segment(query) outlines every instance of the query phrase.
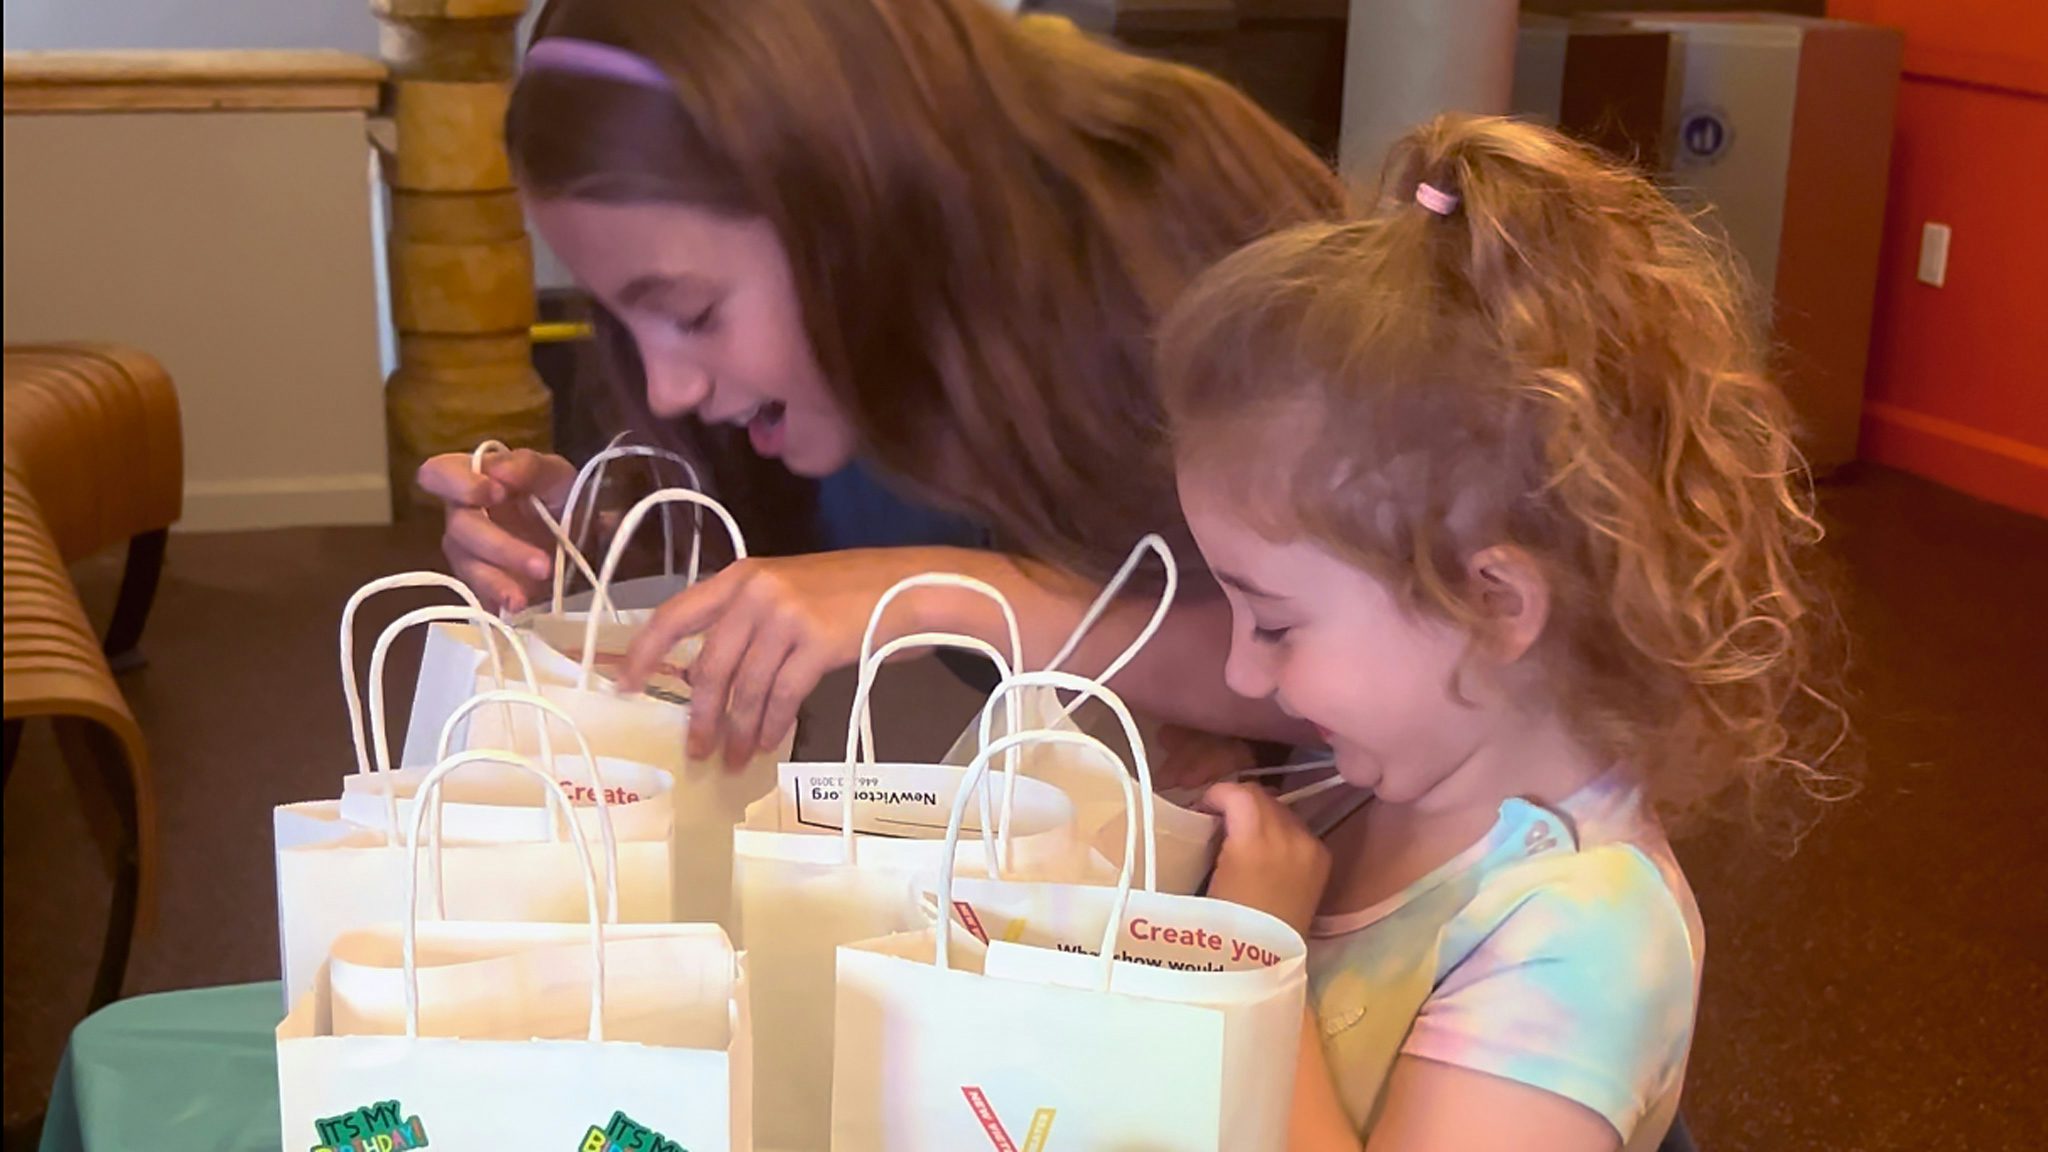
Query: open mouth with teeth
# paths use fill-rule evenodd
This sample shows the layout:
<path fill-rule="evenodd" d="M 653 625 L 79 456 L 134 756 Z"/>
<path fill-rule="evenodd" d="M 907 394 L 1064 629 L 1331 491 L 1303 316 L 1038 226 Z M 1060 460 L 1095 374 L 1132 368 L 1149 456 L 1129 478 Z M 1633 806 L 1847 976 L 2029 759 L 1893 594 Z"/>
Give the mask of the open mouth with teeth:
<path fill-rule="evenodd" d="M 786 404 L 775 401 L 767 401 L 757 405 L 754 409 L 735 418 L 734 423 L 742 425 L 747 429 L 751 445 L 757 454 L 767 457 L 779 457 L 782 453 L 786 438 Z"/>

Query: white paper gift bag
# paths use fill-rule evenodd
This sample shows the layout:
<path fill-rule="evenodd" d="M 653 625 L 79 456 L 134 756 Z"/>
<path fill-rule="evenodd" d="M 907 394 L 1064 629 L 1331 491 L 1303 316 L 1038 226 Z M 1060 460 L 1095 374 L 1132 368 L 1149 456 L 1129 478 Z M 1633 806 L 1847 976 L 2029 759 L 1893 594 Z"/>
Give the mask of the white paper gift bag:
<path fill-rule="evenodd" d="M 272 813 L 276 857 L 281 964 L 287 999 L 303 989 L 332 939 L 350 926 L 390 917 L 392 911 L 374 894 L 357 901 L 349 875 L 332 873 L 326 865 L 309 866 L 287 862 L 287 850 L 315 848 L 362 848 L 394 844 L 395 816 L 371 827 L 343 820 L 337 799 L 281 805 Z M 371 772 L 373 760 L 364 728 L 364 711 L 355 680 L 354 625 L 356 611 L 370 597 L 399 588 L 442 586 L 451 589 L 465 602 L 462 606 L 432 606 L 412 611 L 385 629 L 371 655 L 372 693 L 379 696 L 383 663 L 390 639 L 410 627 L 437 622 L 468 621 L 480 630 L 509 630 L 483 611 L 470 590 L 452 577 L 436 572 L 413 572 L 381 578 L 365 583 L 344 605 L 338 639 L 341 675 L 358 775 Z M 377 891 L 386 901 L 398 880 L 393 859 L 375 865 L 390 877 Z M 502 651 L 516 651 L 516 644 L 490 653 L 495 674 L 502 678 Z M 521 661 L 522 679 L 530 685 L 534 682 L 530 667 Z M 468 671 L 472 686 L 464 695 L 474 694 L 475 668 Z"/>
<path fill-rule="evenodd" d="M 677 920 L 731 925 L 732 828 L 743 819 L 747 805 L 774 789 L 777 765 L 788 756 L 790 740 L 749 760 L 741 770 L 729 770 L 718 756 L 699 761 L 686 756 L 686 738 L 690 716 L 688 701 L 656 680 L 648 692 L 621 694 L 596 669 L 596 640 L 607 609 L 607 592 L 630 538 L 650 513 L 668 504 L 689 503 L 709 510 L 727 529 L 735 555 L 745 558 L 745 542 L 729 512 L 712 499 L 685 489 L 661 489 L 638 502 L 623 518 L 598 577 L 599 594 L 584 622 L 585 634 L 573 683 L 562 683 L 550 676 L 541 644 L 525 645 L 539 670 L 542 694 L 571 715 L 598 755 L 649 764 L 672 774 L 675 821 L 672 886 Z M 466 731 L 457 735 L 456 747 L 507 747 L 527 754 L 537 750 L 534 730 L 508 730 L 494 709 L 475 711 Z M 674 669 L 668 678 L 680 686 L 680 669 Z"/>
<path fill-rule="evenodd" d="M 313 986 L 294 1002 L 276 1034 L 281 1115 L 286 1148 L 501 1148 L 750 1150 L 749 1002 L 743 961 L 715 925 L 604 925 L 598 914 L 597 878 L 583 828 L 571 828 L 584 911 L 580 924 L 419 923 L 416 913 L 339 938 Z M 503 752 L 461 752 L 429 773 L 423 798 L 453 771 L 490 760 L 523 769 L 565 807 L 569 798 L 537 764 Z M 404 909 L 418 908 L 418 845 L 430 813 L 424 805 L 412 813 Z"/>
<path fill-rule="evenodd" d="M 702 481 L 694 465 L 681 454 L 656 446 L 625 443 L 631 432 L 622 432 L 581 468 L 568 493 L 553 580 L 550 615 L 562 621 L 580 623 L 595 597 L 596 578 L 587 565 L 566 554 L 589 556 L 591 531 L 598 518 L 598 504 L 607 470 L 614 461 L 643 458 L 658 479 L 665 463 L 680 471 L 688 489 L 703 491 Z M 660 575 L 611 582 L 606 590 L 612 616 L 639 623 L 666 599 L 697 581 L 702 559 L 703 508 L 693 509 L 686 571 L 678 573 L 675 566 L 675 506 L 662 507 L 663 570 Z M 567 560 L 574 564 L 592 586 L 580 595 L 566 596 Z M 563 652 L 578 652 L 579 646 L 572 643 L 561 646 Z"/>
<path fill-rule="evenodd" d="M 693 463 L 679 453 L 656 446 L 627 443 L 631 431 L 616 434 L 603 450 L 592 456 L 578 471 L 564 499 L 563 517 L 556 523 L 544 504 L 530 497 L 538 516 L 556 540 L 550 607 L 533 611 L 530 616 L 569 618 L 579 626 L 590 607 L 599 579 L 589 563 L 592 528 L 599 520 L 599 503 L 608 470 L 614 462 L 629 459 L 646 460 L 658 488 L 670 486 L 659 482 L 665 464 L 680 472 L 686 488 L 702 492 L 702 480 Z M 609 617 L 640 621 L 669 596 L 696 582 L 701 568 L 703 508 L 693 510 L 686 572 L 679 574 L 675 568 L 676 540 L 675 507 L 662 508 L 663 572 L 657 576 L 612 581 L 608 587 Z M 480 473 L 487 455 L 510 450 L 500 441 L 487 440 L 472 453 L 472 467 Z M 591 586 L 582 595 L 570 596 L 567 591 L 571 567 Z M 578 644 L 564 643 L 564 652 L 578 651 Z"/>
<path fill-rule="evenodd" d="M 418 782 L 406 774 L 373 771 L 343 784 L 341 798 L 280 806 L 273 816 L 281 960 L 287 1003 L 307 988 L 335 938 L 348 930 L 395 917 L 405 880 L 397 832 L 408 789 Z M 540 801 L 541 793 L 528 793 L 508 812 L 504 795 L 485 792 L 463 795 L 444 815 L 455 830 L 435 872 L 435 888 L 465 920 L 570 921 L 579 915 L 574 871 L 565 865 L 569 848 L 556 821 L 524 800 Z M 601 806 L 620 784 L 646 794 L 630 804 L 629 838 L 618 854 L 622 872 L 606 879 L 617 891 L 616 915 L 633 922 L 665 922 L 674 919 L 672 816 L 663 774 L 642 765 L 595 757 L 561 709 L 531 694 L 492 694 L 465 706 L 493 713 L 538 708 L 554 717 L 543 759 L 577 786 L 581 808 Z M 373 740 L 363 737 L 361 702 L 348 667 L 347 692 L 359 766 L 386 763 L 380 683 L 391 640 L 406 628 L 467 616 L 482 629 L 503 630 L 501 622 L 467 608 L 433 607 L 411 611 L 387 628 L 371 658 Z M 578 745 L 580 757 L 554 757 L 552 745 Z M 621 781 L 606 781 L 607 769 L 619 773 Z M 488 791 L 492 782 L 486 775 L 476 783 Z"/>
<path fill-rule="evenodd" d="M 1113 865 L 1122 864 L 1125 819 L 1122 786 L 1109 764 L 1064 743 L 1044 742 L 1022 748 L 1021 772 L 1059 787 L 1074 803 L 1083 837 Z M 1222 835 L 1217 817 L 1161 798 L 1156 799 L 1156 839 L 1141 839 L 1140 852 L 1158 851 L 1159 890 L 1187 894 L 1199 891 L 1212 868 Z M 1044 670 L 1061 671 L 1148 556 L 1156 556 L 1165 569 L 1161 598 L 1143 631 L 1094 680 L 1113 686 L 1113 678 L 1137 656 L 1156 634 L 1173 605 L 1178 587 L 1178 566 L 1166 542 L 1155 534 L 1141 539 Z M 1023 730 L 1075 730 L 1107 739 L 1111 733 L 1104 725 L 1077 722 L 1076 714 L 1086 695 L 1069 704 L 1062 702 L 1058 690 L 1047 686 L 1012 687 L 1022 721 L 1014 726 L 1006 721 L 1013 712 L 998 716 L 991 731 L 996 737 Z M 945 757 L 946 763 L 967 765 L 990 736 L 969 725 Z M 1148 751 L 1158 748 L 1152 729 L 1140 723 Z"/>
<path fill-rule="evenodd" d="M 344 687 L 351 709 L 351 720 L 359 729 L 362 722 L 354 675 L 354 619 L 362 604 L 371 597 L 400 588 L 441 587 L 453 591 L 474 614 L 440 618 L 429 628 L 415 689 L 411 731 L 421 732 L 418 764 L 431 768 L 432 738 L 458 706 L 485 686 L 506 687 L 505 670 L 511 643 L 486 644 L 485 637 L 491 634 L 477 618 L 492 619 L 468 585 L 445 573 L 424 570 L 397 574 L 369 581 L 353 593 L 343 608 L 339 642 Z M 369 772 L 369 764 L 359 748 L 358 772 Z M 401 757 L 401 764 L 410 765 L 416 761 Z"/>
<path fill-rule="evenodd" d="M 934 908 L 947 911 L 927 928 L 844 946 L 837 957 L 833 1142 L 834 1152 L 861 1152 L 1068 1147 L 1183 1152 L 1284 1150 L 1305 997 L 1305 946 L 1299 934 L 1270 916 L 1214 899 L 1132 889 L 1134 844 L 1115 888 L 956 878 L 950 861 L 941 864 Z M 1023 742 L 1051 741 L 1114 760 L 1107 746 L 1080 732 L 1057 730 L 1002 736 L 978 755 L 972 772 L 984 774 L 989 757 Z M 1127 806 L 1130 836 L 1142 820 L 1149 770 L 1140 754 Z M 954 810 L 948 841 L 957 841 L 965 794 Z"/>
<path fill-rule="evenodd" d="M 672 835 L 671 780 L 667 773 L 638 763 L 597 757 L 599 785 L 589 783 L 588 761 L 580 756 L 556 756 L 554 761 L 581 820 L 592 827 L 593 807 L 601 797 L 612 806 L 613 823 L 624 843 L 654 845 L 662 855 L 660 888 L 668 890 L 670 869 L 665 854 Z M 445 790 L 441 819 L 445 835 L 452 841 L 466 843 L 515 842 L 545 839 L 554 816 L 545 805 L 545 793 L 520 773 L 483 768 L 452 782 Z M 393 806 L 402 827 L 428 769 L 401 769 L 388 773 L 345 777 L 339 805 L 340 819 L 362 826 L 387 828 Z M 491 703 L 495 693 L 475 699 Z"/>
<path fill-rule="evenodd" d="M 586 645 L 586 626 L 597 604 L 598 576 L 587 561 L 591 530 L 598 517 L 598 500 L 609 465 L 623 459 L 645 459 L 658 477 L 664 464 L 681 471 L 689 489 L 702 491 L 701 479 L 691 462 L 673 451 L 653 446 L 623 443 L 630 433 L 621 433 L 580 469 L 566 496 L 564 519 L 556 529 L 557 544 L 550 601 L 512 618 L 515 629 L 553 650 L 573 668 L 579 668 Z M 697 582 L 701 570 L 704 506 L 692 507 L 687 566 L 681 573 L 676 570 L 677 502 L 660 505 L 663 570 L 659 575 L 606 582 L 594 644 L 596 673 L 609 677 L 618 670 L 633 636 L 660 605 Z M 567 579 L 573 567 L 591 587 L 575 596 L 567 594 Z M 693 637 L 681 647 L 676 664 L 686 664 L 698 646 Z M 536 653 L 546 675 L 547 658 Z"/>
<path fill-rule="evenodd" d="M 586 545 L 607 466 L 617 459 L 639 457 L 679 467 L 693 489 L 702 487 L 690 461 L 663 448 L 624 444 L 624 432 L 580 469 L 565 499 L 563 519 L 558 523 L 539 498 L 529 497 L 531 507 L 556 540 L 551 599 L 508 620 L 530 648 L 541 676 L 553 683 L 572 684 L 577 681 L 584 634 L 598 578 L 587 559 Z M 431 767 L 435 737 L 461 700 L 477 691 L 486 656 L 486 635 L 453 623 L 435 626 L 427 638 L 410 724 L 400 762 L 404 767 Z M 675 508 L 662 506 L 664 570 L 660 575 L 610 583 L 598 633 L 598 667 L 601 672 L 616 666 L 635 632 L 660 604 L 696 582 L 701 562 L 702 508 L 695 509 L 686 572 L 675 571 Z M 508 449 L 499 441 L 485 441 L 472 454 L 472 466 L 481 473 L 485 457 Z M 572 568 L 593 586 L 582 594 L 566 595 L 568 573 Z"/>
<path fill-rule="evenodd" d="M 910 928 L 920 922 L 913 882 L 938 865 L 946 818 L 966 778 L 963 767 L 929 764 L 877 763 L 861 738 L 877 673 L 892 654 L 939 645 L 980 652 L 1007 673 L 1010 658 L 978 638 L 920 633 L 893 641 L 862 659 L 842 762 L 783 765 L 776 792 L 752 805 L 734 836 L 734 880 L 741 946 L 747 949 L 756 995 L 757 1133 L 767 1148 L 825 1148 L 830 1125 L 832 982 L 835 948 L 842 943 Z M 1071 805 L 1056 789 L 1037 781 L 1018 780 L 1011 801 L 1005 874 L 1083 880 L 1105 866 L 1077 839 Z M 921 585 L 948 584 L 973 588 L 1009 608 L 987 585 L 946 574 L 928 574 L 897 585 L 878 602 L 868 636 L 896 594 Z M 1001 854 L 988 838 L 961 847 L 962 867 L 984 871 Z M 969 826 L 989 836 L 995 821 L 976 819 Z M 984 803 L 976 815 L 993 815 L 992 803 Z"/>
<path fill-rule="evenodd" d="M 485 707 L 524 709 L 567 729 L 578 755 L 557 755 L 552 731 L 539 732 L 540 761 L 555 773 L 558 788 L 571 799 L 569 813 L 585 830 L 604 837 L 607 923 L 671 922 L 674 918 L 672 780 L 668 773 L 640 763 L 596 756 L 570 717 L 556 704 L 532 692 L 496 691 L 466 700 L 444 728 L 438 752 L 446 760 L 453 731 L 471 711 Z M 560 818 L 550 790 L 538 787 L 530 775 L 512 764 L 487 762 L 471 766 L 460 779 L 437 786 L 433 816 L 437 839 L 466 847 L 532 843 L 557 838 Z M 345 779 L 339 810 L 343 821 L 385 830 L 391 843 L 410 819 L 431 769 L 386 769 Z M 567 885 L 556 884 L 533 896 L 531 918 L 544 921 L 562 920 L 572 914 Z M 436 853 L 434 873 L 437 916 L 446 916 L 446 893 L 440 861 L 446 853 Z M 489 907 L 494 899 L 466 891 L 459 897 L 466 906 Z M 373 733 L 383 733 L 378 707 L 372 704 Z"/>
<path fill-rule="evenodd" d="M 667 891 L 672 870 L 667 860 L 674 836 L 674 783 L 671 773 L 642 762 L 598 755 L 569 712 L 530 686 L 525 690 L 488 691 L 462 702 L 446 722 L 436 743 L 436 764 L 454 752 L 453 741 L 473 711 L 489 706 L 514 723 L 521 712 L 528 716 L 542 763 L 552 766 L 585 826 L 596 829 L 596 812 L 608 810 L 607 833 L 614 828 L 622 843 L 659 848 L 662 861 L 660 888 Z M 545 838 L 553 816 L 549 796 L 524 773 L 508 766 L 481 765 L 441 788 L 436 807 L 437 825 L 446 839 L 462 842 L 524 841 Z M 391 831 L 403 827 L 429 767 L 391 770 L 383 737 L 387 730 L 380 693 L 369 709 L 375 771 L 344 778 L 340 809 L 343 819 Z M 559 755 L 557 745 L 566 734 L 577 754 Z M 371 675 L 381 674 L 382 661 L 373 654 Z"/>

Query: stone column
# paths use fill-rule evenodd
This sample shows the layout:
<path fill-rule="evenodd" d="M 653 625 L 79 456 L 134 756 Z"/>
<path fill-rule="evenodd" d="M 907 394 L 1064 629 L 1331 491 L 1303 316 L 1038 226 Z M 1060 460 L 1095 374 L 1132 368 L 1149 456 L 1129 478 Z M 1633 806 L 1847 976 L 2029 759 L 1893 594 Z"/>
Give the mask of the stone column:
<path fill-rule="evenodd" d="M 425 456 L 467 450 L 492 437 L 515 446 L 547 448 L 550 438 L 550 397 L 532 365 L 529 331 L 536 314 L 533 258 L 505 147 L 503 123 L 517 61 L 516 28 L 529 0 L 369 0 L 381 26 L 381 52 L 391 72 L 390 113 L 395 123 L 396 151 L 383 159 L 391 196 L 390 277 L 399 362 L 386 391 L 395 491 L 416 493 L 412 475 Z"/>

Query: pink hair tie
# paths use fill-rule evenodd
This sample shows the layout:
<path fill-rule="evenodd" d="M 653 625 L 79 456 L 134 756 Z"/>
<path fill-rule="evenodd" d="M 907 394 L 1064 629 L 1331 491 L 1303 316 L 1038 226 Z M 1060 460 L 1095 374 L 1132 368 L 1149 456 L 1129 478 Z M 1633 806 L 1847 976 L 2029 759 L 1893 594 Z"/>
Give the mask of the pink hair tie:
<path fill-rule="evenodd" d="M 601 42 L 567 37 L 543 37 L 529 48 L 525 57 L 525 68 L 558 71 L 611 80 L 644 88 L 672 91 L 673 85 L 668 75 L 652 61 L 627 49 Z"/>
<path fill-rule="evenodd" d="M 1427 182 L 1419 182 L 1414 197 L 1416 202 L 1427 210 L 1439 216 L 1449 216 L 1456 210 L 1460 202 L 1459 196 L 1439 189 Z"/>

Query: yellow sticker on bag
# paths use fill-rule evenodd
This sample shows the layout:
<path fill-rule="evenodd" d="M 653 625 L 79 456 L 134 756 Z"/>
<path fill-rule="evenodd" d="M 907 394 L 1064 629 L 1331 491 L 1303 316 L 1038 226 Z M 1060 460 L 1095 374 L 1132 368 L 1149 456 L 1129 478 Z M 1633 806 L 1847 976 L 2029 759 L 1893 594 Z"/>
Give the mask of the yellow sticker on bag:
<path fill-rule="evenodd" d="M 1056 1110 L 1049 1108 L 1040 1108 L 1035 1112 L 1022 1148 L 1021 1152 L 1041 1152 L 1045 1149 Z"/>

